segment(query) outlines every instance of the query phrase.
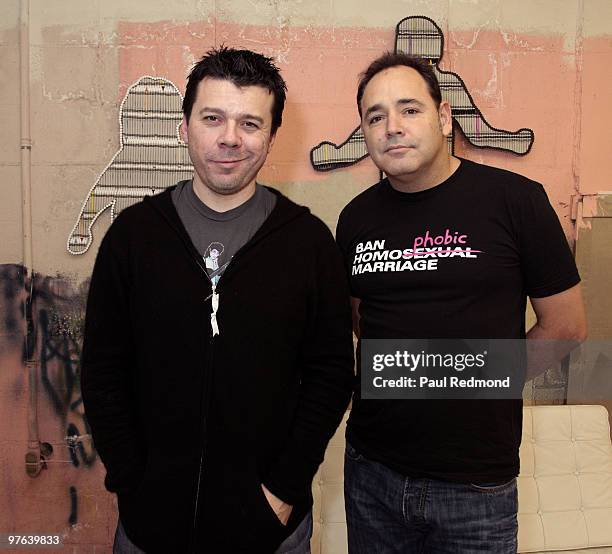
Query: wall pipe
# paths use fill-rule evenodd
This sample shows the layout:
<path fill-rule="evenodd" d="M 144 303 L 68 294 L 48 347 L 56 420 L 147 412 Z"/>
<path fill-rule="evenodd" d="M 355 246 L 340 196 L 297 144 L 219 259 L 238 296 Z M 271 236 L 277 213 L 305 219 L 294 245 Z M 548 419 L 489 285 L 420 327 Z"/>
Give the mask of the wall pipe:
<path fill-rule="evenodd" d="M 28 449 L 26 453 L 26 473 L 31 476 L 38 475 L 42 466 L 41 462 L 38 420 L 37 392 L 38 379 L 35 337 L 33 316 L 34 277 L 33 264 L 31 198 L 31 146 L 32 148 L 30 125 L 30 38 L 29 34 L 30 12 L 30 0 L 20 0 L 20 29 L 19 33 L 20 51 L 20 144 L 23 245 L 23 256 L 25 295 L 24 305 L 25 337 L 25 365 L 28 377 Z"/>

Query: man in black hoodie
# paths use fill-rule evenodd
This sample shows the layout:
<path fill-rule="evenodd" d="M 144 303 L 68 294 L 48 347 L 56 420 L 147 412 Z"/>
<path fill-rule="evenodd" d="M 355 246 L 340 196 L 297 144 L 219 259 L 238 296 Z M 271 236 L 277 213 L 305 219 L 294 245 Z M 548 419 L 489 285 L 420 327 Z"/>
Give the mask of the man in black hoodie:
<path fill-rule="evenodd" d="M 286 86 L 272 60 L 250 51 L 222 48 L 208 52 L 192 70 L 185 93 L 181 131 L 195 169 L 194 177 L 121 212 L 101 243 L 90 285 L 83 352 L 82 385 L 85 408 L 97 449 L 106 468 L 106 488 L 118 494 L 119 516 L 114 552 L 308 553 L 311 530 L 311 481 L 348 403 L 353 376 L 353 364 L 349 296 L 341 258 L 330 232 L 321 221 L 274 190 L 255 183 L 281 123 Z"/>

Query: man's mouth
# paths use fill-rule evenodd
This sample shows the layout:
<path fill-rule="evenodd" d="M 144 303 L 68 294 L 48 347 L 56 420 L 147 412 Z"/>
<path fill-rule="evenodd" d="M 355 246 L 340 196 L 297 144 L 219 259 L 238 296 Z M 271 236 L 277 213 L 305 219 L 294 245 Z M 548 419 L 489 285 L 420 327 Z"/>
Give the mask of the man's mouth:
<path fill-rule="evenodd" d="M 241 162 L 245 160 L 244 158 L 242 159 L 228 159 L 216 160 L 212 160 L 213 163 L 218 164 L 224 166 L 231 166 Z"/>
<path fill-rule="evenodd" d="M 394 145 L 387 147 L 384 152 L 392 152 L 403 151 L 407 150 L 411 148 L 410 146 L 402 145 Z"/>

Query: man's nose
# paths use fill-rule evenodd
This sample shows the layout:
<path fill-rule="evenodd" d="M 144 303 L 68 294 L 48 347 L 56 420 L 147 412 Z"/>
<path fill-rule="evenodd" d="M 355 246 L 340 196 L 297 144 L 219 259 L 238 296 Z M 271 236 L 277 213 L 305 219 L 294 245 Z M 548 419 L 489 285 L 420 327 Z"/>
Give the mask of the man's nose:
<path fill-rule="evenodd" d="M 227 121 L 219 138 L 219 144 L 230 148 L 234 148 L 239 146 L 241 141 L 238 127 L 237 123 L 230 120 L 231 121 Z"/>
<path fill-rule="evenodd" d="M 404 131 L 401 125 L 400 118 L 395 114 L 388 114 L 386 121 L 387 124 L 386 133 L 388 137 L 399 135 L 402 135 Z"/>

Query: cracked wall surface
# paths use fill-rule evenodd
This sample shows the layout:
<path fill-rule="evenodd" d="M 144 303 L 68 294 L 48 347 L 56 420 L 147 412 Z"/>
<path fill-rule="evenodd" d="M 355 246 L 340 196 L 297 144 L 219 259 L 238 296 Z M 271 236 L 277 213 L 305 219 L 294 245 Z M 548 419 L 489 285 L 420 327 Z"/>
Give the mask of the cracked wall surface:
<path fill-rule="evenodd" d="M 459 74 L 490 124 L 505 129 L 532 128 L 537 139 L 527 157 L 473 148 L 458 138 L 457 154 L 467 158 L 516 171 L 543 183 L 571 243 L 576 237 L 592 324 L 599 334 L 610 331 L 610 318 L 601 306 L 609 293 L 609 258 L 598 253 L 608 247 L 609 226 L 600 218 L 579 217 L 578 233 L 572 210 L 581 197 L 612 190 L 609 171 L 610 143 L 607 133 L 612 122 L 612 3 L 607 0 L 386 0 L 373 9 L 367 0 L 170 0 L 163 2 L 112 0 L 30 0 L 29 74 L 32 151 L 31 169 L 34 282 L 37 293 L 35 338 L 38 357 L 46 360 L 46 373 L 38 366 L 41 439 L 56 444 L 54 460 L 35 480 L 25 476 L 23 457 L 26 449 L 27 381 L 23 361 L 23 237 L 20 153 L 19 0 L 4 0 L 0 28 L 0 195 L 0 253 L 2 322 L 0 326 L 1 480 L 6 494 L 0 503 L 0 530 L 64 532 L 73 552 L 108 552 L 116 516 L 114 499 L 102 490 L 103 469 L 90 444 L 75 450 L 66 443 L 67 430 L 82 432 L 85 424 L 80 410 L 77 360 L 81 337 L 66 328 L 66 321 L 79 321 L 84 307 L 84 293 L 99 243 L 111 220 L 107 212 L 99 218 L 90 251 L 78 257 L 68 254 L 65 243 L 88 191 L 119 148 L 119 105 L 129 86 L 145 74 L 171 80 L 182 92 L 189 67 L 211 46 L 223 44 L 251 48 L 276 58 L 289 86 L 284 122 L 260 179 L 305 205 L 334 229 L 339 211 L 349 200 L 376 180 L 379 173 L 368 159 L 351 167 L 327 173 L 313 171 L 308 151 L 323 140 L 342 141 L 359 122 L 354 101 L 357 74 L 382 51 L 393 48 L 396 23 L 405 16 L 420 15 L 432 18 L 445 32 L 445 50 L 441 68 Z M 581 232 L 589 246 L 580 249 Z"/>

